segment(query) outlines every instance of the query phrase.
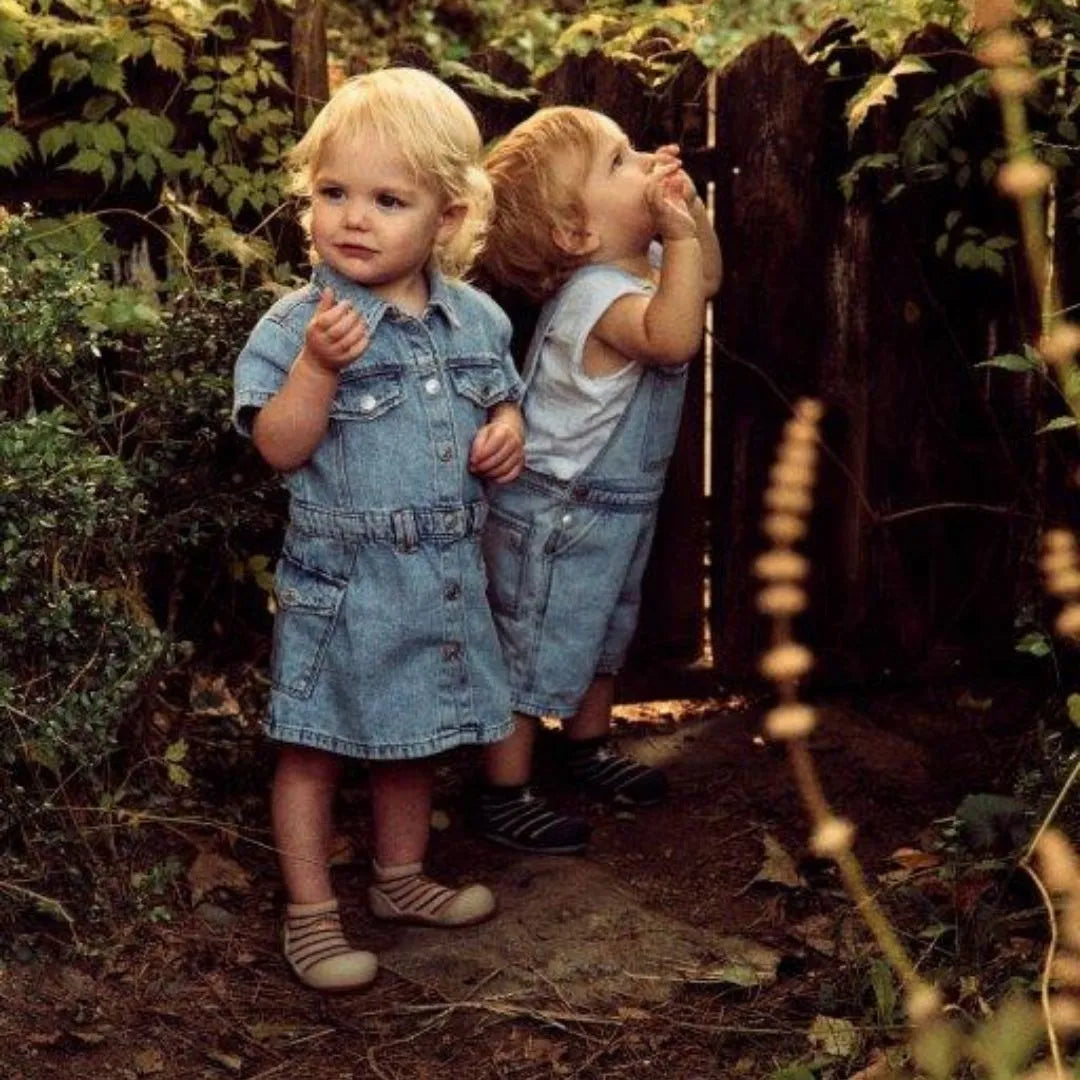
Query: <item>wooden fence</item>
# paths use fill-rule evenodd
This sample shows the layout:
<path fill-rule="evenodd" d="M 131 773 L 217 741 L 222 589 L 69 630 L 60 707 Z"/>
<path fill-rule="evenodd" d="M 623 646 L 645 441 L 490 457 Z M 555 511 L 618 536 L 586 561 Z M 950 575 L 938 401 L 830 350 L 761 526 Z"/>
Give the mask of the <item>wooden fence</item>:
<path fill-rule="evenodd" d="M 608 113 L 644 148 L 677 141 L 700 190 L 712 183 L 726 276 L 712 316 L 715 338 L 711 368 L 695 364 L 683 426 L 662 509 L 635 652 L 637 670 L 697 660 L 710 631 L 712 679 L 739 678 L 751 673 L 768 629 L 754 608 L 753 558 L 764 548 L 758 525 L 774 445 L 792 400 L 807 393 L 821 398 L 827 409 L 817 502 L 806 550 L 813 560 L 812 605 L 800 635 L 818 652 L 823 678 L 869 680 L 1011 654 L 1017 613 L 1038 600 L 1030 559 L 1042 517 L 1065 515 L 1070 435 L 1036 439 L 1047 397 L 1032 377 L 975 366 L 996 353 L 1016 351 L 1032 322 L 1030 289 L 1020 260 L 1009 256 L 1005 274 L 956 269 L 950 249 L 942 259 L 933 250 L 951 209 L 961 210 L 963 226 L 1016 235 L 1011 207 L 976 175 L 963 189 L 945 182 L 909 186 L 897 199 L 884 200 L 885 186 L 871 177 L 845 202 L 838 179 L 862 153 L 893 149 L 921 101 L 975 67 L 957 40 L 932 27 L 908 42 L 907 50 L 931 57 L 936 73 L 903 77 L 898 98 L 873 110 L 850 144 L 844 118 L 845 101 L 881 61 L 849 43 L 837 26 L 818 45 L 834 47 L 827 61 L 808 59 L 779 35 L 751 46 L 715 78 L 715 108 L 710 126 L 709 73 L 689 56 L 666 86 L 651 89 L 628 67 L 597 53 L 569 59 L 537 84 L 535 101 L 484 97 L 462 86 L 490 139 L 542 104 L 581 103 Z M 976 101 L 943 149 L 960 149 L 977 163 L 1001 144 L 995 104 L 987 97 Z M 1068 304 L 1080 290 L 1077 221 L 1061 213 L 1057 233 L 1060 282 Z M 503 55 L 474 57 L 474 65 L 512 86 L 529 86 L 529 74 Z M 1077 190 L 1072 174 L 1059 177 L 1060 198 Z M 529 313 L 509 298 L 523 329 Z M 706 450 L 711 460 L 711 490 L 706 492 Z"/>
<path fill-rule="evenodd" d="M 623 67 L 598 54 L 571 59 L 540 84 L 540 104 L 585 104 L 611 114 L 641 147 L 679 141 L 699 186 L 714 183 L 716 223 L 724 251 L 725 279 L 713 313 L 715 342 L 708 388 L 704 363 L 697 365 L 647 581 L 636 655 L 638 665 L 699 658 L 706 624 L 711 632 L 712 673 L 716 681 L 750 675 L 768 630 L 755 608 L 751 564 L 764 545 L 759 529 L 762 495 L 779 430 L 795 397 L 811 393 L 825 402 L 824 448 L 811 534 L 804 548 L 813 560 L 812 605 L 801 635 L 816 651 L 823 680 L 864 682 L 886 677 L 940 675 L 1013 656 L 1018 614 L 1040 605 L 1031 559 L 1043 517 L 1064 512 L 1064 469 L 1073 436 L 1035 437 L 1047 403 L 1033 376 L 975 366 L 995 354 L 1018 351 L 1033 322 L 1033 303 L 1022 261 L 1009 251 L 1005 274 L 956 267 L 954 239 L 942 257 L 934 251 L 951 209 L 986 235 L 1018 235 L 1012 209 L 978 174 L 978 164 L 1002 144 L 996 102 L 977 96 L 941 152 L 963 151 L 976 171 L 963 188 L 948 181 L 910 186 L 889 202 L 881 180 L 863 182 L 846 202 L 838 179 L 861 154 L 895 149 L 919 102 L 977 67 L 956 38 L 933 26 L 908 41 L 905 51 L 932 57 L 936 72 L 902 78 L 898 98 L 874 110 L 850 142 L 844 116 L 846 100 L 881 60 L 844 42 L 844 27 L 836 26 L 817 44 L 834 46 L 826 62 L 805 59 L 783 36 L 769 37 L 748 49 L 715 79 L 715 147 L 708 147 L 708 74 L 690 59 L 662 90 L 651 91 Z M 1065 294 L 1076 292 L 1076 219 L 1058 224 Z M 712 492 L 703 491 L 706 431 L 711 458 Z"/>

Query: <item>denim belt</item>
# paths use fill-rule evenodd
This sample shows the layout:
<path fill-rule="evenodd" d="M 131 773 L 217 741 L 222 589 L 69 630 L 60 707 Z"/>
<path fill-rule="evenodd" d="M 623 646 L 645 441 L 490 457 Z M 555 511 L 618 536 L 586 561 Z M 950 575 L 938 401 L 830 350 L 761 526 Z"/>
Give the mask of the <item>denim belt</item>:
<path fill-rule="evenodd" d="M 294 500 L 290 509 L 290 525 L 301 533 L 314 536 L 392 544 L 405 552 L 414 550 L 422 540 L 448 541 L 461 539 L 478 534 L 482 529 L 487 513 L 487 503 L 482 501 L 445 507 L 407 508 L 392 510 L 349 511 L 312 505 Z"/>

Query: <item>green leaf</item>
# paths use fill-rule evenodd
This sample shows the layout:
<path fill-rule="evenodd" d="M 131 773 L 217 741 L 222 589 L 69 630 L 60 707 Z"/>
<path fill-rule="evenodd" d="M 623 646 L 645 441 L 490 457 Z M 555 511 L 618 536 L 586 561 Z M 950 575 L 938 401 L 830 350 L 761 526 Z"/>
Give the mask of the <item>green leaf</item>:
<path fill-rule="evenodd" d="M 1035 432 L 1036 435 L 1050 432 L 1075 428 L 1080 426 L 1080 423 L 1075 416 L 1069 415 L 1064 415 L 1055 418 Z"/>
<path fill-rule="evenodd" d="M 1021 638 L 1015 645 L 1015 651 L 1039 658 L 1047 656 L 1051 653 L 1051 644 L 1046 634 L 1041 631 L 1030 631 Z"/>
<path fill-rule="evenodd" d="M 123 153 L 126 148 L 125 138 L 115 123 L 105 122 L 96 125 L 94 143 L 97 148 L 108 152 Z"/>
<path fill-rule="evenodd" d="M 171 783 L 179 787 L 189 787 L 191 783 L 191 773 L 181 765 L 170 763 L 167 766 L 167 774 Z"/>
<path fill-rule="evenodd" d="M 186 758 L 188 753 L 188 744 L 182 737 L 167 747 L 163 756 L 165 761 L 175 763 L 183 762 Z"/>
<path fill-rule="evenodd" d="M 95 86 L 118 93 L 126 98 L 125 85 L 125 79 L 123 67 L 115 58 L 95 58 L 90 65 L 90 77 Z"/>
<path fill-rule="evenodd" d="M 32 155 L 32 145 L 21 133 L 10 127 L 1 127 L 0 132 L 0 169 L 12 170 L 25 158 Z"/>
<path fill-rule="evenodd" d="M 128 132 L 127 140 L 130 150 L 138 152 L 152 152 L 170 146 L 175 136 L 175 127 L 169 119 L 163 116 L 138 107 L 124 109 L 117 117 L 118 122 L 125 126 Z"/>
<path fill-rule="evenodd" d="M 207 229 L 204 235 L 204 240 L 210 249 L 219 253 L 229 255 L 245 268 L 260 262 L 269 264 L 273 256 L 273 250 L 269 244 L 259 239 L 242 236 L 226 224 L 217 224 Z"/>
<path fill-rule="evenodd" d="M 140 153 L 135 162 L 135 169 L 140 177 L 149 185 L 158 171 L 157 163 L 151 155 L 146 153 Z"/>
<path fill-rule="evenodd" d="M 151 54 L 158 67 L 182 75 L 185 67 L 185 53 L 182 47 L 171 36 L 164 34 L 159 34 L 154 36 L 151 48 Z"/>
<path fill-rule="evenodd" d="M 984 367 L 991 367 L 1014 372 L 1046 372 L 1045 363 L 1037 352 L 1030 355 L 1010 354 L 1000 354 L 989 359 L 975 364 L 975 368 Z"/>
<path fill-rule="evenodd" d="M 959 246 L 955 254 L 955 262 L 958 267 L 970 269 L 980 269 L 984 264 L 983 252 L 980 246 L 969 240 Z"/>
<path fill-rule="evenodd" d="M 1066 701 L 1067 713 L 1070 721 L 1076 726 L 1080 727 L 1080 693 L 1073 693 L 1068 695 Z"/>
<path fill-rule="evenodd" d="M 83 107 L 82 114 L 84 119 L 93 123 L 101 122 L 112 110 L 116 106 L 117 99 L 114 94 L 108 93 L 92 96 Z"/>
<path fill-rule="evenodd" d="M 86 174 L 102 172 L 106 158 L 99 152 L 92 149 L 83 149 L 62 167 Z"/>
<path fill-rule="evenodd" d="M 49 72 L 54 92 L 63 83 L 75 83 L 87 76 L 91 70 L 91 64 L 87 60 L 72 53 L 63 53 L 53 59 L 49 67 Z"/>

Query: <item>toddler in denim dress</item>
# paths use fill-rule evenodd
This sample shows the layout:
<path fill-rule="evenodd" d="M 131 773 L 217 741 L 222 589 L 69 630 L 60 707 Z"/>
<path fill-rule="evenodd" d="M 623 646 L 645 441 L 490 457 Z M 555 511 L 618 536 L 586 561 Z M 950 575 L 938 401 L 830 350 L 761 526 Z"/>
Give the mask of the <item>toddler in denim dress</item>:
<path fill-rule="evenodd" d="M 354 989 L 375 977 L 376 958 L 346 941 L 330 877 L 331 805 L 346 757 L 369 762 L 374 840 L 370 909 L 377 918 L 435 926 L 471 925 L 493 914 L 496 899 L 482 884 L 452 889 L 423 874 L 431 811 L 432 756 L 459 745 L 494 742 L 512 730 L 507 676 L 488 601 L 479 536 L 487 513 L 485 486 L 514 480 L 524 462 L 519 380 L 509 353 L 510 322 L 493 301 L 458 279 L 471 262 L 491 213 L 491 185 L 480 165 L 481 140 L 474 118 L 460 97 L 432 75 L 400 67 L 358 76 L 339 88 L 290 155 L 294 187 L 307 203 L 303 219 L 315 253 L 312 283 L 278 300 L 257 325 L 235 364 L 234 417 L 269 463 L 286 475 L 290 517 L 278 566 L 268 734 L 280 744 L 272 794 L 274 835 L 288 900 L 283 932 L 285 958 L 302 983 L 323 990 Z"/>
<path fill-rule="evenodd" d="M 515 728 L 510 737 L 485 751 L 485 781 L 474 803 L 471 825 L 485 837 L 512 848 L 554 854 L 579 852 L 588 840 L 586 821 L 554 812 L 528 787 L 537 718 L 559 718 L 568 777 L 594 795 L 638 807 L 657 802 L 668 792 L 664 773 L 618 754 L 609 743 L 615 680 L 637 624 L 641 582 L 651 545 L 666 469 L 676 441 L 689 361 L 702 345 L 706 301 L 720 287 L 721 259 L 716 234 L 673 145 L 648 154 L 636 151 L 614 121 L 589 109 L 558 107 L 541 110 L 516 128 L 488 154 L 485 164 L 495 192 L 495 214 L 483 257 L 487 274 L 543 304 L 525 364 L 526 468 L 514 484 L 492 490 L 484 547 L 492 606 L 510 675 Z"/>

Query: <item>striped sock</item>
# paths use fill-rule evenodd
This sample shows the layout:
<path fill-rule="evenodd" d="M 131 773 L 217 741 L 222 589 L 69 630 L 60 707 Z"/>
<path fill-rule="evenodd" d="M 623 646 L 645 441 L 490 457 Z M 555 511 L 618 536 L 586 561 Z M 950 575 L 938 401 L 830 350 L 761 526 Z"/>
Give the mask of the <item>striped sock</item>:
<path fill-rule="evenodd" d="M 373 862 L 375 882 L 369 889 L 369 900 L 372 913 L 378 918 L 391 921 L 438 927 L 464 926 L 482 921 L 494 913 L 496 904 L 493 894 L 483 885 L 475 884 L 455 889 L 440 884 L 425 876 L 420 862 L 386 867 Z"/>
<path fill-rule="evenodd" d="M 352 990 L 368 984 L 374 979 L 377 969 L 377 960 L 373 953 L 351 948 L 343 933 L 337 899 L 313 904 L 287 904 L 283 933 L 285 957 L 299 980 L 311 988 L 322 990 Z"/>

